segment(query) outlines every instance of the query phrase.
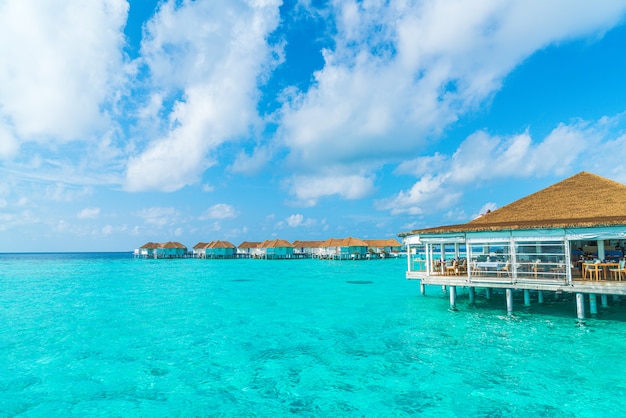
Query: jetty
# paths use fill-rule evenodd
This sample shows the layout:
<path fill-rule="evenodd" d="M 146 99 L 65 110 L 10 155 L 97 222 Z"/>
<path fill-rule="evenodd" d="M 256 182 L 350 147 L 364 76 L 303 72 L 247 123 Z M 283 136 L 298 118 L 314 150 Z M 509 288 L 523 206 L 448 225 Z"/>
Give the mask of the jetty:
<path fill-rule="evenodd" d="M 493 289 L 501 289 L 505 292 L 507 314 L 513 314 L 513 292 L 523 292 L 524 307 L 543 302 L 547 292 L 552 292 L 556 298 L 563 293 L 575 293 L 577 317 L 584 320 L 587 307 L 592 315 L 598 314 L 598 298 L 601 307 L 608 307 L 609 295 L 614 299 L 626 294 L 626 272 L 623 248 L 626 244 L 626 185 L 586 172 L 582 172 L 560 182 L 493 211 L 486 213 L 467 223 L 420 229 L 399 234 L 406 246 L 408 264 L 405 278 L 420 281 L 420 292 L 425 295 L 427 285 L 437 285 L 449 294 L 450 308 L 456 309 L 457 288 L 467 288 L 470 304 L 475 301 L 477 290 L 484 290 L 484 296 L 490 299 Z"/>

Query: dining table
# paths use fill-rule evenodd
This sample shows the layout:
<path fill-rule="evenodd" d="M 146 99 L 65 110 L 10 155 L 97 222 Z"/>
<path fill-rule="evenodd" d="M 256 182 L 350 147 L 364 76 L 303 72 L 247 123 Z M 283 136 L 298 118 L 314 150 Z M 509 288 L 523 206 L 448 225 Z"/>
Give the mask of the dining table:
<path fill-rule="evenodd" d="M 587 263 L 582 263 L 582 269 L 583 279 L 586 279 L 587 274 L 586 273 L 587 269 L 591 267 L 597 266 L 598 270 L 598 274 L 596 276 L 596 280 L 600 280 L 600 272 L 603 280 L 607 280 L 609 276 L 609 269 L 614 268 L 619 268 L 619 262 L 589 262 Z"/>

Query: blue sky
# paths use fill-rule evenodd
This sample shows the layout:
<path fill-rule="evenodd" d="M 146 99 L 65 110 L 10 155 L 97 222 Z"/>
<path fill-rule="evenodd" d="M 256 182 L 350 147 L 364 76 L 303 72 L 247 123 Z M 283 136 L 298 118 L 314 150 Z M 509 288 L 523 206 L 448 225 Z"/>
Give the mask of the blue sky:
<path fill-rule="evenodd" d="M 350 236 L 366 239 L 386 238 L 416 228 L 466 222 L 488 209 L 492 210 L 584 170 L 626 183 L 626 4 L 622 1 L 584 2 L 556 1 L 346 1 L 280 0 L 178 1 L 69 0 L 61 2 L 0 2 L 0 217 L 0 251 L 128 251 L 148 241 L 179 241 L 190 247 L 200 241 L 228 240 L 236 244 L 273 238 L 310 240 Z"/>

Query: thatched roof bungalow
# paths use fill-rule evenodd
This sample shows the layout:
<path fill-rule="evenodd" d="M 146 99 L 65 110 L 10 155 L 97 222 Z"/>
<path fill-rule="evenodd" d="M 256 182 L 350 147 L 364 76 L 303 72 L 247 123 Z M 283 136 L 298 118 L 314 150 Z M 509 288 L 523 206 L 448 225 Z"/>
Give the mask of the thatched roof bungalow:
<path fill-rule="evenodd" d="M 202 258 L 206 252 L 206 247 L 211 244 L 210 243 L 204 242 L 198 242 L 197 244 L 193 246 L 193 251 L 194 257 L 198 257 Z"/>
<path fill-rule="evenodd" d="M 279 259 L 292 258 L 294 246 L 288 241 L 280 239 L 275 239 L 273 240 L 268 240 L 264 241 L 258 245 L 259 252 L 258 256 L 261 258 L 270 259 Z"/>
<path fill-rule="evenodd" d="M 236 254 L 236 247 L 231 243 L 227 241 L 217 240 L 218 241 L 213 241 L 205 246 L 205 258 L 234 258 Z"/>
<path fill-rule="evenodd" d="M 237 256 L 241 258 L 246 258 L 254 256 L 256 251 L 257 251 L 258 247 L 261 242 L 244 241 L 237 247 L 236 252 Z"/>
<path fill-rule="evenodd" d="M 479 217 L 465 224 L 451 225 L 416 230 L 400 234 L 407 246 L 409 257 L 407 279 L 421 279 L 422 284 L 462 285 L 467 286 L 486 285 L 492 287 L 559 290 L 568 292 L 585 284 L 584 293 L 626 293 L 623 279 L 623 264 L 618 264 L 623 258 L 622 248 L 626 245 L 626 185 L 586 172 L 582 172 L 560 182 Z M 590 275 L 587 262 L 598 264 Z M 608 290 L 598 282 L 616 284 Z"/>
<path fill-rule="evenodd" d="M 322 245 L 324 241 L 307 241 L 297 240 L 292 243 L 294 250 L 294 256 L 308 258 L 319 257 Z"/>
<path fill-rule="evenodd" d="M 141 257 L 162 258 L 176 258 L 185 257 L 187 254 L 187 247 L 179 242 L 174 242 L 170 241 L 165 243 L 158 243 L 148 242 L 135 250 L 135 256 Z"/>
<path fill-rule="evenodd" d="M 368 246 L 368 251 L 381 257 L 385 257 L 391 255 L 397 255 L 401 250 L 402 244 L 395 239 L 389 238 L 390 239 L 370 240 L 363 240 Z"/>
<path fill-rule="evenodd" d="M 322 258 L 339 259 L 360 259 L 366 257 L 368 250 L 368 244 L 364 241 L 358 238 L 350 237 L 339 239 L 331 238 L 323 242 L 321 246 L 321 252 L 320 254 Z"/>

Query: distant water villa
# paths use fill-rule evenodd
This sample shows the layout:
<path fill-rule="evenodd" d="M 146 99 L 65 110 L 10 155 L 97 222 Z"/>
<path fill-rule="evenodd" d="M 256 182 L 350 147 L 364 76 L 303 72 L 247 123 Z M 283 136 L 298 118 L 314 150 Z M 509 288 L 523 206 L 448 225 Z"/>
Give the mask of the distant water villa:
<path fill-rule="evenodd" d="M 406 256 L 402 249 L 402 244 L 395 239 L 367 240 L 351 237 L 340 239 L 331 238 L 325 241 L 297 241 L 291 242 L 280 239 L 266 240 L 262 242 L 243 241 L 238 247 L 227 241 L 198 242 L 190 252 L 186 246 L 178 242 L 155 243 L 149 242 L 136 249 L 134 253 L 136 258 L 191 258 L 218 259 L 248 258 L 265 259 L 292 259 L 311 258 L 341 260 L 359 260 L 380 259 Z"/>
<path fill-rule="evenodd" d="M 421 294 L 425 294 L 425 285 L 439 285 L 449 293 L 450 307 L 456 309 L 456 291 L 459 286 L 468 288 L 470 303 L 474 302 L 476 288 L 484 288 L 486 297 L 491 298 L 491 289 L 505 289 L 508 314 L 513 313 L 513 291 L 523 291 L 525 307 L 531 305 L 531 291 L 538 303 L 544 303 L 544 292 L 553 292 L 555 297 L 564 292 L 576 294 L 577 318 L 584 318 L 586 303 L 591 314 L 597 314 L 597 295 L 601 295 L 601 307 L 608 307 L 608 294 L 615 298 L 626 294 L 626 274 L 623 248 L 626 244 L 626 185 L 586 172 L 582 172 L 549 187 L 479 217 L 465 224 L 422 229 L 400 234 L 407 249 L 408 270 L 405 278 L 420 281 Z"/>

